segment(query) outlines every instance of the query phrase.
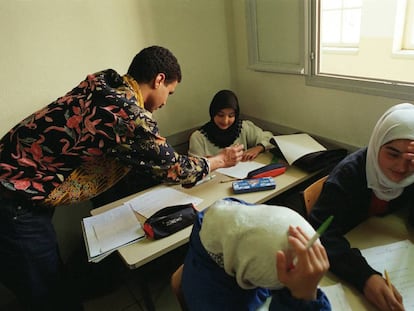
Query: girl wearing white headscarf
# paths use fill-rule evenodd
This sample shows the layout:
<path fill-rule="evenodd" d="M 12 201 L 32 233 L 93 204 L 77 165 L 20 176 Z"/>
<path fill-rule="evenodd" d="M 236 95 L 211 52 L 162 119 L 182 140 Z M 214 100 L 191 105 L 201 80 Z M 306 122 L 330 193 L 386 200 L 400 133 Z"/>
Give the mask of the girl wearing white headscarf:
<path fill-rule="evenodd" d="M 324 293 L 317 288 L 319 281 L 327 270 L 329 265 L 326 253 L 319 241 L 306 250 L 306 242 L 315 232 L 311 225 L 298 213 L 286 207 L 267 205 L 248 205 L 244 202 L 227 199 L 218 201 L 205 211 L 199 214 L 190 237 L 189 250 L 185 260 L 182 279 L 182 288 L 188 310 L 205 311 L 226 310 L 249 311 L 257 310 L 271 294 L 269 289 L 275 290 L 268 310 L 331 311 L 330 303 Z M 286 255 L 290 244 L 297 257 L 296 267 L 289 269 L 291 260 Z"/>
<path fill-rule="evenodd" d="M 403 310 L 402 298 L 396 289 L 390 290 L 380 272 L 374 270 L 366 261 L 359 250 L 351 247 L 344 235 L 349 231 L 370 217 L 385 215 L 399 209 L 409 209 L 409 222 L 414 225 L 414 105 L 407 103 L 402 103 L 394 106 L 387 110 L 378 121 L 372 133 L 368 146 L 349 155 L 333 169 L 324 185 L 321 195 L 312 210 L 310 216 L 310 222 L 315 227 L 319 226 L 327 215 L 334 215 L 334 220 L 321 239 L 328 253 L 330 264 L 330 270 L 339 277 L 352 284 L 365 295 L 367 299 L 380 310 Z"/>

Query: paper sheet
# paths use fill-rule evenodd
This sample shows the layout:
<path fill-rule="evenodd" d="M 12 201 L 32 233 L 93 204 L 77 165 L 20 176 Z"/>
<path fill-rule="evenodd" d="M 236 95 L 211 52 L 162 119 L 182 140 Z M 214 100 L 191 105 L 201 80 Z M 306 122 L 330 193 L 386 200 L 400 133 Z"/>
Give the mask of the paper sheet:
<path fill-rule="evenodd" d="M 148 218 L 156 212 L 163 208 L 168 206 L 185 204 L 192 203 L 195 205 L 201 204 L 202 200 L 201 198 L 195 197 L 166 186 L 161 186 L 143 194 L 136 197 L 125 203 L 130 206 L 137 212 L 144 216 L 144 217 Z"/>
<path fill-rule="evenodd" d="M 328 298 L 331 304 L 332 310 L 337 311 L 352 311 L 352 310 L 346 298 L 345 293 L 341 284 L 342 283 L 338 283 L 333 285 L 322 287 L 320 288 L 324 291 Z"/>
<path fill-rule="evenodd" d="M 87 217 L 82 220 L 84 235 L 88 251 L 88 256 L 90 261 L 97 261 L 105 257 L 118 248 L 132 242 L 144 237 L 145 233 L 131 208 L 127 205 L 123 205 L 94 216 Z"/>
<path fill-rule="evenodd" d="M 381 246 L 361 250 L 362 254 L 374 269 L 382 273 L 386 269 L 394 286 L 395 286 L 403 297 L 404 305 L 406 311 L 414 311 L 414 265 L 411 264 L 414 257 L 414 245 L 408 239 L 403 241 L 397 242 Z"/>
<path fill-rule="evenodd" d="M 217 169 L 216 171 L 233 178 L 241 179 L 246 178 L 247 174 L 252 170 L 260 168 L 266 165 L 255 161 L 248 161 L 246 162 L 240 162 L 236 165 L 232 167 L 224 168 Z"/>
<path fill-rule="evenodd" d="M 273 136 L 272 138 L 277 144 L 279 148 L 289 165 L 291 165 L 294 161 L 307 154 L 320 151 L 325 151 L 326 148 L 320 144 L 314 139 L 309 135 L 305 133 L 299 134 L 283 135 Z"/>

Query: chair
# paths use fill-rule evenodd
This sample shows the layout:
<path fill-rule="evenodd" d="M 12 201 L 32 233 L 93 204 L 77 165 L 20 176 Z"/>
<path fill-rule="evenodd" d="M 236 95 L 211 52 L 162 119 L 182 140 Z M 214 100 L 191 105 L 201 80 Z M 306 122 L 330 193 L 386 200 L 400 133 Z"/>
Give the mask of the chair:
<path fill-rule="evenodd" d="M 184 296 L 182 292 L 181 286 L 181 282 L 183 269 L 183 264 L 178 267 L 178 268 L 172 275 L 170 281 L 172 289 L 172 290 L 178 301 L 182 311 L 187 311 L 188 309 L 185 302 Z"/>
<path fill-rule="evenodd" d="M 306 210 L 306 214 L 309 215 L 312 208 L 316 202 L 319 197 L 320 194 L 323 187 L 323 185 L 328 177 L 328 175 L 326 175 L 313 183 L 306 188 L 302 193 L 303 194 L 303 198 Z"/>

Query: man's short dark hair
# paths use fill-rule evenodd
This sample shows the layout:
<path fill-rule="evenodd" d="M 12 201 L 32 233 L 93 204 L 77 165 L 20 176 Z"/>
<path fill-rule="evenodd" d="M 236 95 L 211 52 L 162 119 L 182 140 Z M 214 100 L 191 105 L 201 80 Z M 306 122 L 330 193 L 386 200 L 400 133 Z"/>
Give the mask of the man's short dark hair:
<path fill-rule="evenodd" d="M 175 56 L 168 49 L 158 46 L 150 46 L 142 50 L 135 56 L 130 65 L 127 73 L 135 79 L 139 83 L 149 83 L 160 73 L 164 73 L 166 82 L 168 84 L 175 81 L 180 82 L 182 78 L 180 66 Z"/>

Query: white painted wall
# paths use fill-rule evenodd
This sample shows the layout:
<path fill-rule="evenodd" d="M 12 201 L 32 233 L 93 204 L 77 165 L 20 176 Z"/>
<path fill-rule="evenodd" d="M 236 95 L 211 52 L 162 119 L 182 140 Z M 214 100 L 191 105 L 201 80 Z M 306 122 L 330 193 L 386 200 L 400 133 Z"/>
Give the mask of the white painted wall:
<path fill-rule="evenodd" d="M 170 99 L 167 106 L 154 114 L 160 125 L 161 133 L 167 136 L 202 123 L 208 115 L 208 106 L 213 95 L 218 88 L 231 88 L 231 78 L 228 58 L 230 42 L 227 37 L 228 11 L 231 3 L 220 0 L 73 0 L 1 0 L 0 5 L 0 37 L 2 44 L 0 51 L 1 84 L 0 107 L 3 112 L 0 116 L 0 135 L 2 135 L 17 122 L 33 111 L 49 103 L 74 87 L 89 73 L 108 68 L 113 68 L 122 74 L 126 72 L 133 57 L 139 50 L 150 45 L 161 45 L 170 49 L 177 57 L 182 67 L 183 79 L 175 94 Z"/>

